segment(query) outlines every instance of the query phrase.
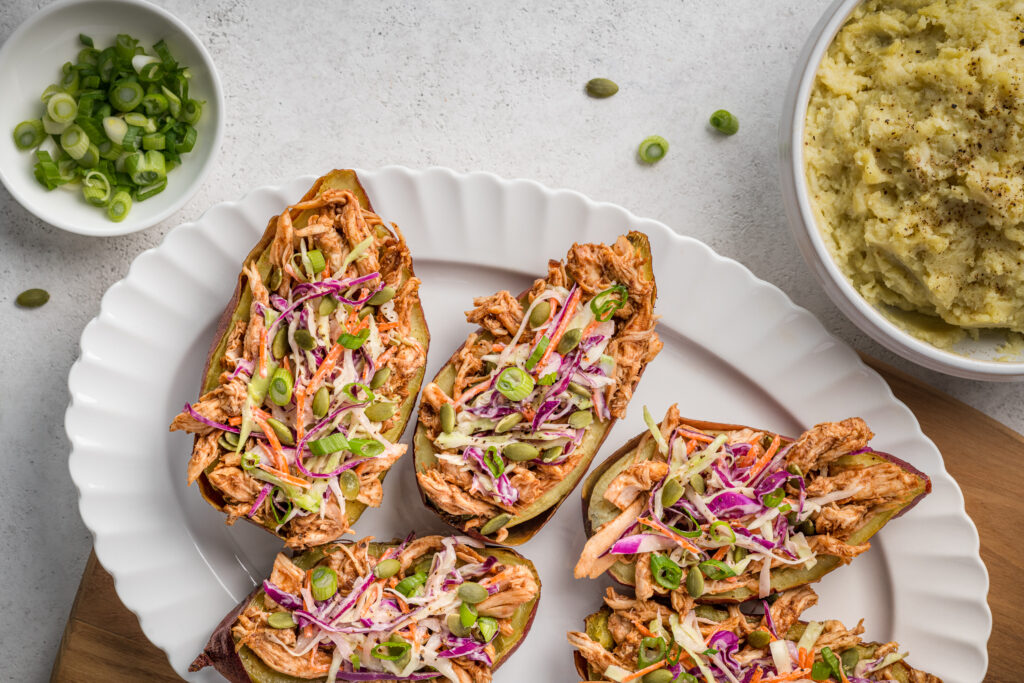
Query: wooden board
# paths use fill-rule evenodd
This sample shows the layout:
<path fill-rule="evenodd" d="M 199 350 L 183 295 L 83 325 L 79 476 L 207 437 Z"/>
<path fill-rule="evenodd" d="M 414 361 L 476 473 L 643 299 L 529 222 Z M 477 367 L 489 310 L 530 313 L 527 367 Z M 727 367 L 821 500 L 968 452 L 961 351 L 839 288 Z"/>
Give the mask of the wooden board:
<path fill-rule="evenodd" d="M 936 443 L 945 458 L 946 466 L 964 492 L 967 508 L 980 531 L 982 556 L 988 568 L 991 582 L 989 601 L 994 617 L 993 633 L 989 643 L 990 664 L 987 681 L 1018 681 L 1024 668 L 1024 623 L 1015 612 L 1024 601 L 1024 584 L 1016 575 L 1024 565 L 1024 548 L 1006 539 L 1007 533 L 1019 535 L 1024 527 L 1024 507 L 1017 500 L 1014 492 L 1024 489 L 1024 437 L 978 411 L 929 386 L 872 358 L 864 360 L 883 375 L 898 398 L 906 403 L 917 416 L 925 433 Z M 64 682 L 181 681 L 168 664 L 164 654 L 146 640 L 134 615 L 125 608 L 115 594 L 111 577 L 91 554 L 55 661 L 51 680 Z"/>

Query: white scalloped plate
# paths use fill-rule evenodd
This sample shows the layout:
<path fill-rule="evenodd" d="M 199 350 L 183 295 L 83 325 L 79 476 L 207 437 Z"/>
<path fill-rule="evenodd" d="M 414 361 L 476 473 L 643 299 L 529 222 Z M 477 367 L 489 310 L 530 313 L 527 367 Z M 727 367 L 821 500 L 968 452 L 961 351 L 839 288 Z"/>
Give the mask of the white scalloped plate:
<path fill-rule="evenodd" d="M 608 241 L 633 228 L 649 234 L 653 248 L 664 349 L 642 380 L 627 419 L 617 426 L 597 462 L 642 429 L 641 405 L 660 415 L 673 400 L 691 417 L 767 426 L 790 434 L 819 421 L 860 415 L 877 434 L 875 445 L 908 461 L 932 477 L 933 494 L 878 535 L 871 551 L 819 583 L 821 599 L 811 616 L 840 618 L 850 626 L 864 616 L 869 639 L 898 641 L 911 652 L 910 661 L 953 683 L 983 680 L 991 618 L 986 602 L 988 583 L 975 528 L 965 513 L 961 492 L 945 470 L 939 452 L 880 377 L 780 291 L 697 241 L 676 235 L 667 226 L 569 191 L 553 191 L 531 181 L 506 181 L 490 174 L 388 167 L 359 173 L 378 213 L 402 227 L 415 259 L 432 336 L 427 375 L 432 376 L 470 329 L 461 316 L 474 296 L 506 288 L 518 292 L 575 241 Z M 174 229 L 160 246 L 138 256 L 127 276 L 104 295 L 100 313 L 83 331 L 80 357 L 70 372 L 66 427 L 72 446 L 69 469 L 80 492 L 80 512 L 94 535 L 97 557 L 114 576 L 119 597 L 139 616 L 144 633 L 167 653 L 173 668 L 191 680 L 219 680 L 213 673 L 187 675 L 187 668 L 217 622 L 265 575 L 281 543 L 252 525 L 224 526 L 223 517 L 183 484 L 192 439 L 166 428 L 183 403 L 194 398 L 217 315 L 230 297 L 239 265 L 271 216 L 303 195 L 314 179 L 308 176 L 213 207 L 196 222 Z M 496 676 L 497 682 L 520 680 L 566 681 L 575 677 L 564 635 L 599 604 L 604 583 L 572 580 L 571 570 L 584 539 L 576 492 L 541 533 L 520 549 L 538 565 L 545 587 L 537 620 L 523 647 Z M 384 538 L 446 529 L 420 504 L 408 455 L 386 481 L 384 507 L 364 514 L 357 532 Z"/>

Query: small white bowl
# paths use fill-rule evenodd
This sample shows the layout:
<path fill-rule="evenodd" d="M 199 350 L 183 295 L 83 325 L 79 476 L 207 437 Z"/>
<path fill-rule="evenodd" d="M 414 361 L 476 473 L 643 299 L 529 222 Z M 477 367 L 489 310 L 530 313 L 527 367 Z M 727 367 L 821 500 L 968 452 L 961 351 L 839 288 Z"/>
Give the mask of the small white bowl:
<path fill-rule="evenodd" d="M 939 348 L 906 332 L 860 295 L 835 263 L 820 233 L 809 200 L 804 167 L 803 140 L 806 110 L 817 69 L 827 48 L 848 17 L 863 0 L 835 0 L 814 28 L 796 63 L 785 100 L 780 126 L 780 167 L 784 201 L 791 229 L 805 260 L 831 300 L 852 322 L 878 342 L 893 352 L 924 367 L 958 377 L 998 381 L 1024 381 L 1024 359 L 1005 361 L 995 360 L 1005 354 L 998 348 L 1006 342 L 1002 334 L 991 332 L 982 333 L 981 338 L 958 343 L 953 351 Z"/>
<path fill-rule="evenodd" d="M 148 228 L 168 217 L 193 196 L 209 170 L 223 134 L 224 99 L 220 81 L 209 53 L 187 26 L 165 10 L 142 0 L 66 0 L 47 6 L 19 26 L 0 49 L 0 92 L 5 106 L 0 114 L 0 179 L 19 204 L 49 224 L 79 234 L 108 236 L 126 234 Z M 79 192 L 60 187 L 48 192 L 33 176 L 34 152 L 18 150 L 11 134 L 18 122 L 39 117 L 43 111 L 39 96 L 46 87 L 60 78 L 62 63 L 74 61 L 80 48 L 79 33 L 91 36 L 99 48 L 110 46 L 119 32 L 133 35 L 150 53 L 154 43 L 163 38 L 178 62 L 193 69 L 189 92 L 195 99 L 205 100 L 193 152 L 182 156 L 182 165 L 169 173 L 165 191 L 145 201 L 134 203 L 128 216 L 121 222 L 110 222 L 104 210 L 87 204 Z"/>

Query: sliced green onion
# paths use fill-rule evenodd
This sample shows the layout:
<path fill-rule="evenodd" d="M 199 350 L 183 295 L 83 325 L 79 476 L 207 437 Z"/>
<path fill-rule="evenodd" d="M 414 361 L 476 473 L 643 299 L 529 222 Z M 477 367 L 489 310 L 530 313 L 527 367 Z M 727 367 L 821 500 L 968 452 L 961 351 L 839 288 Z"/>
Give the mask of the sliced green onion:
<path fill-rule="evenodd" d="M 136 201 L 143 201 L 152 197 L 162 192 L 167 187 L 167 179 L 164 178 L 156 183 L 143 187 L 138 188 L 136 192 Z"/>
<path fill-rule="evenodd" d="M 112 47 L 101 51 L 97 66 L 97 71 L 100 78 L 103 83 L 108 83 L 112 78 L 116 65 L 116 52 Z"/>
<path fill-rule="evenodd" d="M 416 594 L 425 585 L 427 578 L 427 573 L 419 572 L 405 578 L 395 586 L 395 590 L 406 597 L 410 597 Z"/>
<path fill-rule="evenodd" d="M 165 86 L 161 86 L 161 91 L 168 101 L 168 110 L 171 116 L 177 118 L 181 109 L 181 99 L 172 91 Z"/>
<path fill-rule="evenodd" d="M 375 396 L 372 390 L 365 384 L 357 382 L 353 382 L 344 386 L 341 391 L 343 397 L 354 403 L 368 403 L 372 401 Z M 365 397 L 362 398 L 357 396 L 357 392 Z"/>
<path fill-rule="evenodd" d="M 130 175 L 133 182 L 138 185 L 150 185 L 166 177 L 165 159 L 159 151 L 152 150 L 144 152 L 135 152 L 126 159 L 125 164 L 126 172 Z"/>
<path fill-rule="evenodd" d="M 667 649 L 667 645 L 664 639 L 660 637 L 644 637 L 641 641 L 638 649 L 637 658 L 637 666 L 641 669 L 645 668 L 665 659 Z"/>
<path fill-rule="evenodd" d="M 157 116 L 167 111 L 168 107 L 168 100 L 164 95 L 157 93 L 145 95 L 141 104 L 144 111 L 147 116 Z"/>
<path fill-rule="evenodd" d="M 373 439 L 365 439 L 359 438 L 349 440 L 349 450 L 354 457 L 363 458 L 375 457 L 384 452 L 384 445 Z"/>
<path fill-rule="evenodd" d="M 68 123 L 74 120 L 78 112 L 78 106 L 74 98 L 70 95 L 66 93 L 58 93 L 49 98 L 47 105 L 47 113 L 54 122 L 61 123 Z"/>
<path fill-rule="evenodd" d="M 529 356 L 525 364 L 526 370 L 532 371 L 543 356 L 550 343 L 550 339 L 545 333 L 541 338 Z"/>
<path fill-rule="evenodd" d="M 127 130 L 120 144 L 126 149 L 135 150 L 141 145 L 142 129 L 136 126 L 128 125 Z"/>
<path fill-rule="evenodd" d="M 130 112 L 141 104 L 145 94 L 141 85 L 137 82 L 122 79 L 112 85 L 109 94 L 109 99 L 112 106 L 116 109 L 123 112 Z"/>
<path fill-rule="evenodd" d="M 713 580 L 721 580 L 732 577 L 736 575 L 735 571 L 723 562 L 719 560 L 708 560 L 701 562 L 698 566 L 704 575 Z"/>
<path fill-rule="evenodd" d="M 164 135 L 157 133 L 153 133 L 142 136 L 142 148 L 145 150 L 156 150 L 163 151 L 166 147 L 166 139 Z"/>
<path fill-rule="evenodd" d="M 93 206 L 102 207 L 106 206 L 109 200 L 111 195 L 109 187 L 106 188 L 98 186 L 83 185 L 83 195 L 86 201 Z"/>
<path fill-rule="evenodd" d="M 511 401 L 521 401 L 528 397 L 533 390 L 535 385 L 533 378 L 523 370 L 517 367 L 513 366 L 504 369 L 499 375 L 496 385 L 498 391 Z"/>
<path fill-rule="evenodd" d="M 78 70 L 71 69 L 66 72 L 59 82 L 59 84 L 64 93 L 70 95 L 74 95 L 78 93 L 80 86 L 80 76 Z"/>
<path fill-rule="evenodd" d="M 661 160 L 666 155 L 669 148 L 669 143 L 663 138 L 659 136 L 649 136 L 640 143 L 638 150 L 638 154 L 641 160 L 646 163 L 651 164 Z"/>
<path fill-rule="evenodd" d="M 475 624 L 478 618 L 477 609 L 472 605 L 464 602 L 460 605 L 459 612 L 459 620 L 463 628 L 469 629 Z"/>
<path fill-rule="evenodd" d="M 590 303 L 590 308 L 598 322 L 605 322 L 610 320 L 617 311 L 624 307 L 628 300 L 629 294 L 627 287 L 621 284 L 616 284 L 611 287 L 601 292 L 594 296 Z"/>
<path fill-rule="evenodd" d="M 318 249 L 307 251 L 306 257 L 308 258 L 313 273 L 318 274 L 324 270 L 326 266 L 326 262 L 324 257 L 322 251 Z"/>
<path fill-rule="evenodd" d="M 338 577 L 336 572 L 332 568 L 325 566 L 318 566 L 313 571 L 310 577 L 310 587 L 313 598 L 317 601 L 324 601 L 329 599 L 337 593 L 338 589 Z"/>
<path fill-rule="evenodd" d="M 85 117 L 80 114 L 76 120 L 76 125 L 82 128 L 93 144 L 98 144 L 108 139 L 99 123 L 95 120 L 91 118 Z"/>
<path fill-rule="evenodd" d="M 122 147 L 108 139 L 97 145 L 101 158 L 106 160 L 113 161 L 120 157 L 123 151 Z"/>
<path fill-rule="evenodd" d="M 40 101 L 45 104 L 52 96 L 63 92 L 60 87 L 56 84 L 51 84 L 44 90 L 40 97 Z"/>
<path fill-rule="evenodd" d="M 819 650 L 823 660 L 829 667 L 834 677 L 838 680 L 842 680 L 843 674 L 841 664 L 839 659 L 830 648 L 826 646 Z"/>
<path fill-rule="evenodd" d="M 131 112 L 124 114 L 123 118 L 126 123 L 131 126 L 136 126 L 145 130 L 152 125 L 151 120 L 144 114 L 136 112 Z"/>
<path fill-rule="evenodd" d="M 138 40 L 127 34 L 118 34 L 115 42 L 114 49 L 118 58 L 123 62 L 130 62 L 136 53 L 135 50 L 138 44 Z"/>
<path fill-rule="evenodd" d="M 345 348 L 351 350 L 359 349 L 367 340 L 370 332 L 369 328 L 365 328 L 355 335 L 346 332 L 341 335 L 337 341 L 341 345 Z"/>
<path fill-rule="evenodd" d="M 180 115 L 180 119 L 191 125 L 195 125 L 200 119 L 202 111 L 202 103 L 194 99 L 190 99 L 182 104 Z"/>
<path fill-rule="evenodd" d="M 374 647 L 371 654 L 377 659 L 389 661 L 397 661 L 406 656 L 411 648 L 411 643 L 400 639 L 398 640 L 389 640 Z M 396 639 L 396 636 L 391 637 Z"/>
<path fill-rule="evenodd" d="M 762 499 L 763 504 L 769 507 L 777 507 L 782 501 L 785 496 L 785 491 L 780 487 L 769 493 L 764 495 Z"/>
<path fill-rule="evenodd" d="M 72 158 L 77 160 L 83 157 L 88 151 L 90 142 L 88 137 L 79 125 L 71 125 L 60 135 L 60 143 L 65 152 Z"/>
<path fill-rule="evenodd" d="M 280 406 L 285 406 L 289 404 L 292 398 L 293 382 L 292 374 L 287 368 L 279 367 L 274 372 L 272 376 L 268 395 L 273 402 Z"/>
<path fill-rule="evenodd" d="M 100 155 L 97 145 L 90 143 L 88 146 L 86 151 L 81 157 L 77 159 L 77 163 L 82 167 L 88 169 L 94 168 L 100 162 Z"/>
<path fill-rule="evenodd" d="M 79 42 L 83 45 L 87 47 L 94 47 L 94 43 L 93 39 L 89 36 L 85 34 L 80 33 L 78 37 L 79 37 Z"/>
<path fill-rule="evenodd" d="M 503 474 L 505 469 L 505 462 L 495 446 L 492 446 L 488 448 L 483 457 L 485 463 L 493 476 L 497 478 Z"/>
<path fill-rule="evenodd" d="M 80 50 L 75 61 L 79 65 L 85 65 L 94 66 L 97 64 L 100 51 L 92 47 L 87 46 Z"/>
<path fill-rule="evenodd" d="M 668 590 L 678 590 L 682 577 L 682 568 L 675 562 L 666 556 L 656 553 L 652 553 L 650 557 L 650 567 L 653 579 L 659 585 Z"/>
<path fill-rule="evenodd" d="M 312 455 L 321 456 L 349 449 L 349 442 L 342 433 L 335 433 L 326 437 L 308 442 L 307 445 Z"/>
<path fill-rule="evenodd" d="M 735 532 L 727 522 L 719 520 L 712 523 L 709 528 L 709 535 L 714 542 L 733 544 L 736 540 L 736 536 Z"/>
<path fill-rule="evenodd" d="M 177 151 L 181 153 L 187 153 L 191 152 L 195 144 L 197 137 L 197 132 L 195 128 L 191 126 L 186 126 L 184 134 L 181 137 L 176 146 Z"/>
<path fill-rule="evenodd" d="M 491 617 L 479 617 L 476 624 L 485 643 L 489 642 L 496 636 L 498 629 L 498 624 L 497 620 Z"/>
<path fill-rule="evenodd" d="M 119 117 L 110 116 L 103 118 L 102 123 L 104 131 L 109 139 L 116 144 L 121 145 L 128 131 L 128 125 L 124 119 Z"/>
<path fill-rule="evenodd" d="M 112 197 L 107 207 L 107 214 L 109 219 L 114 222 L 121 222 L 128 214 L 132 205 L 131 195 L 127 191 L 119 190 Z"/>
<path fill-rule="evenodd" d="M 714 112 L 711 116 L 709 120 L 710 125 L 716 130 L 726 135 L 732 135 L 739 131 L 739 123 L 737 118 L 727 110 L 722 109 Z"/>
<path fill-rule="evenodd" d="M 19 150 L 25 150 L 34 148 L 40 145 L 45 138 L 46 133 L 43 122 L 38 119 L 20 122 L 15 128 L 13 134 L 14 141 Z"/>
<path fill-rule="evenodd" d="M 163 38 L 154 45 L 154 50 L 164 66 L 166 70 L 171 71 L 177 68 L 178 65 L 172 56 Z"/>

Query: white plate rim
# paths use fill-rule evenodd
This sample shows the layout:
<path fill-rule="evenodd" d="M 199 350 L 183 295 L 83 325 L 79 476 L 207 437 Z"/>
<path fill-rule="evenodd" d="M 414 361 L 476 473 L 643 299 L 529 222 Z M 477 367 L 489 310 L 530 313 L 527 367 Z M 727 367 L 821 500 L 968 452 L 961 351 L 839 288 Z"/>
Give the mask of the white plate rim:
<path fill-rule="evenodd" d="M 357 170 L 372 197 L 374 185 L 393 176 L 413 185 L 426 180 L 466 185 L 485 182 L 505 194 L 525 190 L 539 194 L 548 202 L 569 201 L 582 205 L 588 212 L 610 212 L 649 234 L 654 242 L 664 241 L 683 251 L 693 251 L 715 269 L 727 271 L 733 283 L 785 310 L 779 324 L 798 325 L 801 333 L 812 335 L 811 343 L 840 358 L 845 369 L 855 371 L 885 403 L 885 411 L 902 423 L 901 443 L 913 443 L 934 453 L 935 462 L 929 463 L 933 485 L 942 486 L 945 517 L 962 535 L 957 558 L 975 581 L 960 602 L 981 610 L 981 620 L 972 634 L 958 633 L 959 641 L 971 648 L 981 664 L 980 681 L 988 665 L 987 642 L 991 629 L 991 613 L 987 604 L 988 576 L 979 554 L 979 541 L 976 529 L 966 513 L 961 492 L 945 469 L 936 447 L 921 431 L 916 419 L 907 407 L 896 399 L 883 379 L 864 364 L 851 349 L 832 337 L 808 311 L 797 306 L 778 288 L 757 278 L 743 265 L 719 255 L 702 242 L 676 233 L 659 221 L 641 218 L 614 204 L 594 201 L 579 192 L 562 189 L 554 190 L 534 181 L 521 179 L 509 180 L 487 172 L 460 173 L 440 166 L 416 171 L 400 166 L 387 166 L 373 171 Z M 93 402 L 93 396 L 76 379 L 91 365 L 94 348 L 90 343 L 96 332 L 117 316 L 114 301 L 118 292 L 139 277 L 139 260 L 166 248 L 174 235 L 202 234 L 211 216 L 220 211 L 239 211 L 256 196 L 282 192 L 280 185 L 255 189 L 238 202 L 225 202 L 212 207 L 196 221 L 184 224 L 169 233 L 161 244 L 140 254 L 133 262 L 126 277 L 111 287 L 102 299 L 99 313 L 83 330 L 79 356 L 69 373 L 68 386 L 71 399 L 65 417 L 66 430 L 72 445 L 69 463 L 73 481 L 78 489 L 80 511 L 95 540 L 95 550 L 100 561 L 114 577 L 115 586 L 126 606 L 138 616 L 143 630 L 152 641 L 171 656 L 172 642 L 153 635 L 156 624 L 150 621 L 153 605 L 122 592 L 124 558 L 108 549 L 106 534 L 97 531 L 89 512 L 96 491 L 102 492 L 104 484 L 84 462 L 85 437 L 72 427 L 76 415 Z M 304 176 L 282 184 L 308 187 L 315 176 Z M 514 266 L 498 264 L 508 270 L 519 270 Z"/>

